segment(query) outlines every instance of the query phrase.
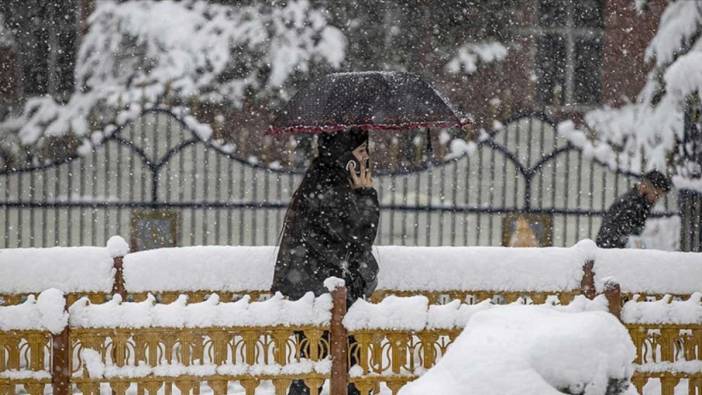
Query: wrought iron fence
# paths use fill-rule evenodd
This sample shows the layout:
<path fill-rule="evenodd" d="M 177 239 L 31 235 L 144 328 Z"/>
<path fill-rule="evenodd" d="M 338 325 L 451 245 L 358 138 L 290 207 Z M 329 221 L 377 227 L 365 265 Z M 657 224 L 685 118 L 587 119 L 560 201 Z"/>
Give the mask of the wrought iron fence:
<path fill-rule="evenodd" d="M 277 243 L 288 200 L 302 176 L 300 172 L 241 158 L 228 146 L 205 141 L 183 121 L 166 110 L 149 110 L 136 120 L 120 127 L 88 154 L 65 161 L 0 172 L 0 247 L 102 245 L 111 234 L 130 235 L 133 246 L 139 249 L 162 245 L 268 245 Z M 593 238 L 598 230 L 601 215 L 612 202 L 636 182 L 638 175 L 612 170 L 588 157 L 555 134 L 555 123 L 543 113 L 516 114 L 479 141 L 474 153 L 448 160 L 439 151 L 423 169 L 408 171 L 388 171 L 375 177 L 382 212 L 377 244 L 426 245 L 492 245 L 509 244 L 520 215 L 527 215 L 535 238 L 543 244 L 570 245 L 581 238 Z M 678 208 L 672 195 L 659 206 L 656 216 L 676 216 Z"/>

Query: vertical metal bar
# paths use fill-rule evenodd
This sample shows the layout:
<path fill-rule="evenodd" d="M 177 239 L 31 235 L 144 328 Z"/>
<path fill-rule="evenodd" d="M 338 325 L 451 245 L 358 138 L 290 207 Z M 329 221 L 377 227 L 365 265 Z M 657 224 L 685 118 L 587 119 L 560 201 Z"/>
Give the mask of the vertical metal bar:
<path fill-rule="evenodd" d="M 589 208 L 591 211 L 594 210 L 594 192 L 595 194 L 594 187 L 594 160 L 590 160 L 589 184 Z M 593 216 L 592 214 L 588 216 L 588 233 L 593 239 L 592 227 L 593 229 Z"/>
<path fill-rule="evenodd" d="M 256 168 L 250 167 L 252 175 L 253 183 L 252 194 L 251 227 L 251 232 L 252 236 L 251 239 L 252 245 L 257 245 L 257 215 L 260 208 L 259 202 L 257 201 L 258 189 L 258 172 Z"/>
<path fill-rule="evenodd" d="M 415 214 L 415 222 L 414 227 L 415 231 L 414 238 L 414 245 L 418 245 L 419 231 L 419 219 L 420 203 L 420 199 L 421 187 L 420 189 L 421 175 L 423 173 L 416 173 L 416 177 L 415 200 L 416 205 Z"/>
<path fill-rule="evenodd" d="M 85 197 L 85 156 L 80 158 L 79 167 L 80 171 L 79 178 L 79 194 L 83 200 Z M 83 246 L 84 244 L 85 217 L 84 207 L 85 206 L 81 205 L 79 211 L 80 222 L 79 227 L 79 245 Z M 94 202 L 92 199 L 89 201 Z"/>
<path fill-rule="evenodd" d="M 576 203 L 577 209 L 582 207 L 581 203 L 582 195 L 582 162 L 583 164 L 582 152 L 579 150 L 577 150 L 578 162 L 577 184 L 577 188 Z M 576 218 L 576 240 L 580 240 L 581 238 L 580 221 L 581 215 L 579 214 L 575 216 Z"/>
<path fill-rule="evenodd" d="M 395 174 L 390 174 L 390 180 L 391 206 L 393 207 L 390 211 L 389 237 L 389 244 L 394 245 L 395 243 L 394 224 L 395 218 L 396 196 L 396 178 Z"/>
<path fill-rule="evenodd" d="M 23 232 L 24 228 L 23 223 L 23 211 L 24 206 L 23 201 L 22 180 L 24 173 L 17 173 L 16 182 L 17 200 L 19 203 L 17 210 L 18 225 L 16 230 L 17 240 L 17 247 L 20 248 L 23 246 Z"/>
<path fill-rule="evenodd" d="M 490 207 L 494 207 L 495 201 L 495 193 L 494 189 L 495 171 L 496 161 L 495 154 L 495 150 L 491 148 L 490 163 L 491 163 L 489 171 L 490 171 L 490 178 L 489 201 Z M 493 220 L 494 214 L 488 214 L 488 225 L 489 229 L 488 238 L 488 243 L 491 247 L 493 244 Z"/>
<path fill-rule="evenodd" d="M 196 245 L 195 239 L 196 225 L 195 227 L 196 218 L 195 214 L 197 209 L 195 207 L 198 202 L 196 197 L 197 185 L 197 178 L 198 174 L 197 169 L 198 164 L 197 155 L 197 151 L 200 145 L 199 141 L 193 145 L 192 154 L 192 162 L 191 172 L 192 176 L 191 189 L 191 205 L 190 232 L 189 245 Z"/>
<path fill-rule="evenodd" d="M 117 220 L 116 218 L 117 229 L 116 234 L 122 235 L 124 233 L 121 228 L 123 208 L 122 183 L 122 169 L 124 161 L 125 155 L 132 155 L 122 144 L 115 143 L 117 147 L 117 155 L 115 167 L 116 167 L 116 195 L 117 201 L 116 214 Z M 128 183 L 130 178 L 127 178 Z"/>
<path fill-rule="evenodd" d="M 41 224 L 42 239 L 41 247 L 49 247 L 47 240 L 47 235 L 48 231 L 47 228 L 48 222 L 47 224 L 48 209 L 45 205 L 42 209 L 42 220 Z M 42 187 L 42 204 L 46 205 L 48 198 L 47 190 L 48 186 L 48 175 L 47 177 L 48 169 L 41 169 Z M 6 226 L 9 220 L 6 213 Z"/>
<path fill-rule="evenodd" d="M 166 201 L 171 203 L 172 184 L 171 180 L 172 174 L 169 164 L 163 164 L 163 168 L 165 172 L 165 193 Z M 163 154 L 171 149 L 172 143 L 172 127 L 173 121 L 170 117 L 164 115 L 165 119 L 165 132 L 166 150 Z M 160 157 L 156 160 L 160 163 L 163 157 Z M 180 157 L 181 151 L 175 154 Z M 179 177 L 183 176 L 180 173 L 178 176 Z M 179 186 L 181 183 L 179 181 Z"/>
<path fill-rule="evenodd" d="M 570 177 L 570 155 L 571 151 L 565 151 L 566 159 L 565 174 L 564 178 L 565 182 L 564 183 L 564 208 L 569 209 L 569 189 L 570 181 L 569 183 Z M 563 234 L 562 245 L 565 246 L 567 241 L 568 217 L 564 215 L 563 230 Z"/>
<path fill-rule="evenodd" d="M 4 233 L 3 240 L 4 238 L 4 247 L 9 249 L 10 221 L 9 217 L 10 213 L 9 206 L 6 204 L 4 207 L 5 214 Z M 5 173 L 5 201 L 6 203 L 10 201 L 9 184 L 10 180 L 9 171 Z M 44 229 L 46 228 L 44 225 Z M 43 222 L 46 223 L 46 221 Z"/>
<path fill-rule="evenodd" d="M 277 172 L 276 175 L 276 184 L 275 182 L 276 190 L 276 203 L 282 203 L 282 179 L 283 173 Z M 281 218 L 279 210 L 276 210 L 275 220 L 275 224 L 276 234 L 281 234 L 281 222 L 280 218 Z M 276 244 L 280 244 L 277 241 Z"/>
<path fill-rule="evenodd" d="M 110 153 L 110 148 L 108 143 L 104 145 L 105 151 L 105 163 L 104 167 L 105 171 L 104 178 L 104 194 L 106 201 L 109 201 L 110 191 L 110 178 L 109 171 L 111 162 Z M 110 208 L 106 206 L 104 213 L 105 220 L 102 244 L 104 244 L 110 236 L 109 232 L 110 216 Z"/>
<path fill-rule="evenodd" d="M 91 167 L 92 171 L 91 182 L 91 192 L 93 199 L 97 200 L 97 193 L 98 195 L 97 186 L 97 149 L 94 149 L 91 156 Z M 91 232 L 90 236 L 91 240 L 91 245 L 95 246 L 97 244 L 96 240 L 97 230 L 97 206 L 93 206 L 91 213 Z M 133 167 L 131 167 L 129 172 L 133 171 Z M 131 188 L 132 183 L 129 183 Z M 130 154 L 130 159 L 132 156 Z M 104 144 L 102 147 L 104 148 Z"/>
<path fill-rule="evenodd" d="M 483 176 L 483 151 L 480 147 L 478 150 L 478 170 L 477 174 L 479 175 L 478 180 L 477 200 L 478 206 L 482 199 L 482 184 L 485 178 Z M 480 245 L 480 238 L 482 217 L 482 213 L 478 211 L 477 218 L 476 237 L 476 241 L 475 245 Z"/>
<path fill-rule="evenodd" d="M 502 160 L 503 167 L 502 194 L 502 207 L 503 211 L 507 206 L 507 160 L 503 156 L 503 162 Z M 520 159 L 519 154 L 519 132 L 520 130 L 519 125 L 519 121 L 515 122 L 516 126 L 515 135 L 516 133 L 516 156 L 518 160 Z M 506 148 L 508 148 L 508 138 L 507 127 L 503 132 L 503 143 Z M 518 187 L 515 181 L 514 188 L 514 194 L 516 199 Z M 515 165 L 515 173 L 518 171 Z"/>
<path fill-rule="evenodd" d="M 402 216 L 402 227 L 401 232 L 402 234 L 401 239 L 401 243 L 403 246 L 407 244 L 407 233 L 409 213 L 406 211 L 408 206 L 408 181 L 409 176 L 405 175 L 403 177 L 403 184 L 402 188 L 403 192 L 402 195 L 404 212 L 403 210 L 401 214 Z"/>
<path fill-rule="evenodd" d="M 147 142 L 146 135 L 146 116 L 142 113 L 139 120 L 140 122 L 140 147 L 146 155 L 148 152 Z M 141 185 L 141 201 L 144 202 L 146 201 L 146 174 L 142 173 L 142 176 L 140 181 Z M 144 164 L 148 170 L 151 159 L 147 157 L 147 163 Z M 150 175 L 153 177 L 153 174 Z"/>
<path fill-rule="evenodd" d="M 66 229 L 67 233 L 67 246 L 72 246 L 72 226 L 69 224 L 72 224 L 72 203 L 73 181 L 73 161 L 71 161 L 66 164 L 68 170 L 67 175 L 67 200 L 68 204 L 67 207 L 67 225 Z"/>
<path fill-rule="evenodd" d="M 185 154 L 182 150 L 177 154 L 178 162 L 178 198 L 178 203 L 183 203 L 185 200 L 185 191 L 186 185 L 185 181 L 184 158 Z M 182 225 L 180 225 L 183 229 L 180 233 L 181 238 L 180 245 L 185 245 L 186 235 L 184 230 L 184 225 L 185 207 L 179 209 L 183 217 L 182 221 Z M 180 124 L 178 129 L 179 137 L 179 142 L 185 141 L 186 137 L 184 128 Z M 192 150 L 196 149 L 196 145 L 192 145 Z M 194 179 L 190 181 L 193 183 L 196 181 Z M 191 222 L 193 219 L 191 214 L 191 216 Z"/>
<path fill-rule="evenodd" d="M 439 213 L 439 236 L 438 245 L 443 245 L 444 235 L 444 231 L 443 227 L 444 217 L 445 196 L 445 191 L 444 184 L 446 176 L 445 173 L 445 165 L 441 165 L 440 172 L 440 185 L 439 189 L 440 197 L 439 201 L 442 207 Z M 431 187 L 433 188 L 433 184 Z"/>
<path fill-rule="evenodd" d="M 543 164 L 539 170 L 538 197 L 538 205 L 539 209 L 543 209 L 543 204 L 544 174 L 544 170 Z M 539 152 L 543 155 L 544 151 L 545 137 L 545 123 L 540 121 L 540 131 Z M 551 166 L 555 167 L 555 163 L 556 159 L 554 158 L 551 162 L 550 160 Z M 554 140 L 557 138 L 554 134 Z"/>
<path fill-rule="evenodd" d="M 240 176 L 238 181 L 239 183 L 239 202 L 244 204 L 245 190 L 245 184 L 244 180 L 246 180 L 245 175 L 245 164 L 239 163 L 240 170 L 239 174 Z M 244 239 L 245 217 L 244 219 L 245 210 L 243 206 L 240 206 L 239 211 L 239 245 L 244 245 Z"/>
<path fill-rule="evenodd" d="M 60 218 L 58 205 L 54 211 L 54 245 L 57 246 L 60 244 L 59 235 L 59 228 Z M 58 204 L 59 196 L 59 189 L 61 173 L 60 171 L 61 167 L 60 165 L 55 167 L 54 188 L 54 201 Z"/>
<path fill-rule="evenodd" d="M 215 152 L 216 158 L 216 168 L 215 173 L 216 175 L 215 192 L 217 204 L 217 208 L 215 210 L 215 229 L 214 227 L 215 235 L 215 244 L 221 245 L 220 223 L 219 221 L 221 217 L 221 203 L 223 202 L 221 194 L 222 190 L 221 183 L 222 185 L 222 175 L 221 168 L 222 156 L 219 152 Z"/>
<path fill-rule="evenodd" d="M 233 195 L 234 186 L 233 185 L 234 173 L 233 167 L 234 161 L 231 156 L 227 155 L 228 163 L 228 203 L 231 204 Z M 232 233 L 232 208 L 230 205 L 227 209 L 227 244 L 233 244 Z"/>
<path fill-rule="evenodd" d="M 603 211 L 607 209 L 606 200 L 607 180 L 607 174 L 603 170 L 602 175 L 603 180 L 602 189 L 602 193 L 601 210 Z"/>
<path fill-rule="evenodd" d="M 454 246 L 456 245 L 456 237 L 457 229 L 456 231 L 457 199 L 457 194 L 458 174 L 458 160 L 454 160 L 453 163 L 452 198 L 451 223 L 451 245 Z"/>
<path fill-rule="evenodd" d="M 532 156 L 533 122 L 533 118 L 529 116 L 528 120 L 527 139 L 527 158 L 525 168 L 532 169 Z M 529 185 L 530 188 L 528 193 L 529 197 L 529 209 L 531 206 L 532 189 L 533 185 L 531 181 L 534 177 L 535 172 L 531 172 L 529 175 L 530 180 Z M 517 195 L 518 189 L 518 180 L 515 184 L 515 196 Z M 525 197 L 526 195 L 526 183 L 525 181 Z M 540 153 L 543 155 L 543 152 Z"/>
<path fill-rule="evenodd" d="M 264 224 L 263 228 L 264 238 L 264 245 L 269 245 L 269 236 L 270 228 L 269 230 L 270 221 L 269 217 L 270 213 L 270 209 L 268 207 L 264 209 Z M 270 193 L 270 189 L 269 185 L 270 181 L 270 170 L 266 168 L 264 175 L 264 202 L 269 204 L 271 200 L 269 195 Z"/>
<path fill-rule="evenodd" d="M 30 194 L 29 199 L 30 203 L 29 216 L 30 214 L 29 235 L 29 241 L 31 247 L 36 247 L 35 226 L 35 212 L 36 208 L 35 204 L 35 190 L 36 184 L 35 175 L 35 171 L 30 171 L 30 186 L 29 190 Z"/>
<path fill-rule="evenodd" d="M 464 191 L 464 208 L 468 208 L 469 204 L 470 181 L 471 169 L 470 163 L 471 161 L 471 157 L 467 155 L 466 160 L 465 188 Z M 466 246 L 468 245 L 468 222 L 469 214 L 466 210 L 463 213 L 463 245 Z"/>
<path fill-rule="evenodd" d="M 427 173 L 427 208 L 426 213 L 427 223 L 425 227 L 425 245 L 427 246 L 431 245 L 431 236 L 432 218 L 433 196 L 433 164 L 430 163 Z"/>
<path fill-rule="evenodd" d="M 209 242 L 209 233 L 207 221 L 210 210 L 211 212 L 209 205 L 207 204 L 209 196 L 209 184 L 208 180 L 209 176 L 208 172 L 209 162 L 211 151 L 208 146 L 204 143 L 197 143 L 202 144 L 203 148 L 203 162 L 202 166 L 203 172 L 203 189 L 202 187 L 203 195 L 201 201 L 203 202 L 202 215 L 202 223 L 203 241 L 203 245 L 207 245 Z"/>

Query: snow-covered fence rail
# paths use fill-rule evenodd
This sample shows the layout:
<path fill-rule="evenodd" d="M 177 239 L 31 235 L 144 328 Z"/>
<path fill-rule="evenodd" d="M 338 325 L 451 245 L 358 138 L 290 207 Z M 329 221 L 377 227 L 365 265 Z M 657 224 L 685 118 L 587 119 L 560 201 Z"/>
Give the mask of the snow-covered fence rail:
<path fill-rule="evenodd" d="M 118 294 L 108 302 L 93 304 L 85 296 L 65 310 L 65 300 L 58 290 L 46 290 L 37 299 L 31 296 L 21 305 L 0 307 L 0 394 L 11 394 L 21 387 L 31 394 L 42 394 L 51 382 L 53 394 L 61 394 L 56 385 L 64 380 L 67 391 L 74 388 L 84 393 L 96 394 L 109 389 L 122 395 L 131 389 L 152 394 L 175 389 L 187 394 L 208 386 L 216 395 L 242 391 L 248 395 L 265 386 L 284 395 L 293 380 L 304 380 L 317 394 L 317 388 L 331 376 L 342 383 L 353 382 L 365 395 L 385 384 L 395 394 L 404 385 L 435 365 L 474 314 L 487 309 L 504 308 L 487 299 L 470 305 L 457 300 L 441 305 L 432 305 L 426 296 L 401 297 L 388 296 L 379 303 L 357 301 L 347 313 L 336 309 L 346 297 L 336 289 L 335 303 L 328 294 L 317 297 L 309 294 L 297 301 L 288 301 L 278 294 L 265 301 L 252 301 L 248 295 L 235 302 L 222 302 L 216 294 L 202 302 L 189 304 L 185 295 L 168 304 L 156 302 L 152 296 L 141 302 L 124 302 Z M 637 297 L 625 304 L 621 315 L 637 351 L 633 383 L 640 390 L 645 386 L 660 386 L 660 392 L 647 390 L 648 394 L 669 395 L 686 385 L 691 394 L 700 394 L 702 387 L 702 293 L 695 293 L 687 301 L 675 301 L 669 296 L 653 302 L 640 302 Z M 583 295 L 577 296 L 568 304 L 558 305 L 558 298 L 550 298 L 540 308 L 570 312 L 619 310 L 617 287 L 609 280 L 606 294 L 589 299 Z M 351 361 L 350 375 L 333 373 L 335 360 Z M 351 337 L 347 349 L 339 347 L 348 333 Z M 65 340 L 65 348 L 56 345 Z M 527 303 L 524 298 L 514 304 Z"/>
<path fill-rule="evenodd" d="M 643 395 L 643 388 L 650 381 L 658 382 L 652 385 L 660 385 L 662 395 L 683 393 L 684 389 L 675 388 L 679 386 L 687 386 L 689 394 L 702 394 L 702 303 L 701 305 L 702 293 L 695 293 L 688 300 L 676 301 L 669 296 L 657 301 L 639 301 L 637 297 L 625 304 L 622 313 L 622 320 L 628 329 L 637 352 L 635 361 L 636 373 L 631 381 Z"/>
<path fill-rule="evenodd" d="M 14 394 L 22 388 L 30 394 L 43 394 L 51 383 L 51 392 L 58 395 L 72 393 L 74 388 L 85 394 L 98 394 L 108 389 L 117 394 L 124 394 L 132 388 L 141 393 L 155 394 L 164 390 L 169 394 L 175 388 L 182 393 L 199 393 L 200 385 L 207 386 L 216 394 L 227 394 L 238 389 L 251 395 L 269 380 L 277 393 L 285 393 L 293 380 L 302 380 L 314 388 L 313 395 L 328 377 L 333 365 L 329 356 L 340 341 L 332 342 L 328 333 L 334 312 L 332 302 L 345 301 L 345 295 L 327 294 L 315 298 L 311 293 L 296 301 L 288 301 L 278 294 L 265 301 L 251 302 L 248 295 L 236 302 L 222 303 L 216 295 L 210 296 L 205 302 L 188 304 L 184 295 L 171 304 L 155 303 L 153 296 L 143 302 L 123 302 L 118 294 L 106 303 L 93 304 L 86 298 L 79 299 L 65 312 L 65 300 L 59 290 L 52 289 L 43 292 L 36 301 L 32 295 L 21 305 L 0 307 L 0 394 Z M 65 333 L 67 346 L 57 350 L 56 344 Z M 67 384 L 63 387 L 56 386 L 61 381 Z"/>
<path fill-rule="evenodd" d="M 702 289 L 702 256 L 698 253 L 669 252 L 649 250 L 615 250 L 599 249 L 590 241 L 585 240 L 569 248 L 435 247 L 414 247 L 382 246 L 374 249 L 380 268 L 378 288 L 371 300 L 378 301 L 391 294 L 406 296 L 421 294 L 427 296 L 431 303 L 440 303 L 456 299 L 473 302 L 495 297 L 509 304 L 524 296 L 535 303 L 544 303 L 549 296 L 557 296 L 562 303 L 567 303 L 580 293 L 603 292 L 606 279 L 614 277 L 619 282 L 625 301 L 635 294 L 659 299 L 667 293 L 683 299 Z M 156 249 L 127 254 L 126 245 L 121 238 L 113 237 L 107 247 L 78 247 L 34 249 L 0 249 L 0 296 L 5 304 L 17 304 L 31 293 L 38 293 L 51 287 L 63 290 L 70 305 L 81 296 L 87 296 L 94 302 L 104 302 L 112 293 L 121 293 L 125 299 L 144 301 L 151 292 L 160 302 L 171 303 L 181 294 L 187 294 L 191 302 L 203 301 L 211 293 L 217 293 L 222 301 L 236 300 L 246 294 L 257 300 L 261 295 L 269 295 L 276 255 L 276 247 L 211 246 Z"/>

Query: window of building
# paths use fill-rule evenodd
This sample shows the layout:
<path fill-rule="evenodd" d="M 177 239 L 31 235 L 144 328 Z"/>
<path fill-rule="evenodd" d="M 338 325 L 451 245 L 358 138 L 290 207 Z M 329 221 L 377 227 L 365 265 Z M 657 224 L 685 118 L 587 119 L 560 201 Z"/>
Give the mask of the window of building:
<path fill-rule="evenodd" d="M 536 97 L 538 102 L 547 105 L 591 105 L 599 103 L 601 95 L 602 60 L 603 12 L 603 0 L 538 0 L 538 14 L 536 25 L 532 31 L 536 39 L 535 73 L 537 78 Z"/>
<path fill-rule="evenodd" d="M 78 35 L 78 14 L 77 1 L 69 0 L 62 2 L 48 2 L 37 0 L 8 0 L 0 6 L 0 13 L 4 14 L 6 26 L 14 33 L 14 49 L 18 75 L 15 85 L 19 94 L 26 97 L 49 94 L 60 100 L 68 98 L 73 88 L 74 80 L 73 75 Z"/>

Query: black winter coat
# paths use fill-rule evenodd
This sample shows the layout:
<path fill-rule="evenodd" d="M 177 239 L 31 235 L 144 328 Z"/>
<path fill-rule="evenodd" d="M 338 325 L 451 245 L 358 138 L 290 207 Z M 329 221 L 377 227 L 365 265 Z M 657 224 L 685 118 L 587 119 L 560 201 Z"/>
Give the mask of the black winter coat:
<path fill-rule="evenodd" d="M 294 300 L 311 291 L 318 295 L 328 292 L 323 285 L 325 279 L 332 276 L 344 279 L 347 284 L 349 305 L 362 296 L 370 296 L 377 284 L 378 265 L 372 254 L 372 244 L 376 236 L 379 217 L 379 206 L 375 188 L 352 189 L 342 168 L 326 165 L 316 161 L 293 198 L 286 219 L 275 268 L 272 291 L 278 291 Z"/>
<path fill-rule="evenodd" d="M 603 221 L 596 239 L 596 244 L 602 248 L 625 248 L 630 235 L 640 235 L 643 230 L 647 218 L 650 214 L 652 206 L 640 193 L 636 188 L 619 197 L 616 202 L 612 204 L 604 216 Z"/>

